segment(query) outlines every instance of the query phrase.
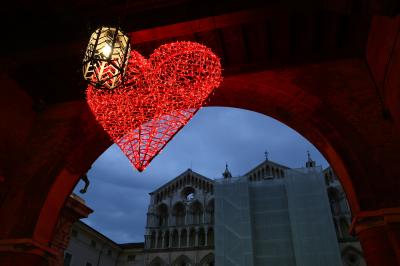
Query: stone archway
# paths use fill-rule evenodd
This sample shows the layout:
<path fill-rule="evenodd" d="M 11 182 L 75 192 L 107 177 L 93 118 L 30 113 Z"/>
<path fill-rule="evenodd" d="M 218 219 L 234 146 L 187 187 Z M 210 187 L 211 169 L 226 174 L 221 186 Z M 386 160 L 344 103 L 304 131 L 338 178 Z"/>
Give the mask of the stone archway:
<path fill-rule="evenodd" d="M 185 255 L 181 255 L 175 259 L 172 264 L 172 266 L 193 266 L 195 265 L 191 259 Z"/>
<path fill-rule="evenodd" d="M 160 257 L 156 257 L 150 262 L 149 266 L 165 266 L 167 265 Z"/>
<path fill-rule="evenodd" d="M 215 257 L 213 253 L 210 253 L 208 254 L 202 258 L 199 264 L 201 266 L 214 266 L 215 264 Z"/>
<path fill-rule="evenodd" d="M 389 125 L 369 125 L 368 134 L 362 130 L 362 124 L 352 124 L 353 119 L 362 120 L 362 115 L 342 108 L 332 108 L 335 104 L 334 99 L 324 97 L 315 92 L 323 83 L 326 90 L 334 91 L 339 96 L 353 87 L 359 87 L 357 91 L 365 91 L 365 101 L 371 109 L 374 103 L 379 104 L 370 93 L 372 85 L 363 62 L 354 60 L 328 63 L 321 65 L 310 65 L 283 71 L 268 71 L 238 75 L 226 78 L 223 85 L 212 98 L 210 105 L 222 105 L 243 108 L 272 116 L 295 129 L 317 146 L 337 173 L 344 187 L 353 212 L 357 215 L 360 210 L 372 210 L 400 206 L 396 186 L 389 186 L 399 171 L 394 165 L 392 156 L 400 149 L 400 141 L 395 138 L 395 133 Z M 55 106 L 38 115 L 33 123 L 38 130 L 27 137 L 28 144 L 23 147 L 28 156 L 28 159 L 13 161 L 14 169 L 24 170 L 10 173 L 15 176 L 3 182 L 3 188 L 1 213 L 12 213 L 18 209 L 25 213 L 28 222 L 16 225 L 10 216 L 4 220 L 0 233 L 7 238 L 14 231 L 25 232 L 41 243 L 48 243 L 52 238 L 56 221 L 64 202 L 78 181 L 80 175 L 88 169 L 90 165 L 110 144 L 104 133 L 95 122 L 84 104 L 79 102 Z M 373 130 L 388 134 L 392 141 L 390 146 L 385 145 L 377 151 L 380 141 L 373 137 Z M 30 201 L 35 198 L 35 205 L 27 212 L 24 208 L 24 202 Z M 380 176 L 380 180 L 387 180 L 388 184 L 380 182 L 374 186 L 376 176 Z M 338 79 L 345 83 L 345 88 L 337 87 Z M 24 178 L 24 183 L 13 184 L 19 178 Z M 375 155 L 371 157 L 367 155 L 374 150 Z M 369 119 L 380 120 L 372 115 Z M 3 204 L 12 201 L 12 205 Z M 386 195 L 381 199 L 379 195 Z"/>

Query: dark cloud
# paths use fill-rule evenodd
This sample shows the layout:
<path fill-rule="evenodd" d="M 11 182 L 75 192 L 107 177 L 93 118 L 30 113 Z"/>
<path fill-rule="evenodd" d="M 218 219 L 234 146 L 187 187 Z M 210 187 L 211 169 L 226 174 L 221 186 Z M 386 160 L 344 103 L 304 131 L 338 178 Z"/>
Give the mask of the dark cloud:
<path fill-rule="evenodd" d="M 86 195 L 81 196 L 86 200 L 88 206 L 94 209 L 94 213 L 84 221 L 118 243 L 143 241 L 144 228 L 149 197 L 148 193 L 175 177 L 190 167 L 195 171 L 210 178 L 220 178 L 227 162 L 232 173 L 235 176 L 244 174 L 260 163 L 265 159 L 264 151 L 268 151 L 270 160 L 292 167 L 302 167 L 307 159 L 306 151 L 309 150 L 314 160 L 323 167 L 327 167 L 327 162 L 314 146 L 293 130 L 279 122 L 269 117 L 249 111 L 231 108 L 207 107 L 199 111 L 196 115 L 175 137 L 153 161 L 143 173 L 137 172 L 116 145 L 112 146 L 96 160 L 88 174 L 91 184 Z M 76 194 L 83 185 L 79 183 L 76 189 Z"/>

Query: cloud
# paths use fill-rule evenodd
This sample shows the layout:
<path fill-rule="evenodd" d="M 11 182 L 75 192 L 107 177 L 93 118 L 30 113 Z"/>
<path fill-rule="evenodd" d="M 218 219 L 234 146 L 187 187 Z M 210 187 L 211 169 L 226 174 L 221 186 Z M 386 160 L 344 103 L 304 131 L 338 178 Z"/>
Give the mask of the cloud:
<path fill-rule="evenodd" d="M 208 107 L 200 110 L 192 120 L 185 126 L 153 161 L 144 172 L 140 173 L 136 171 L 125 156 L 117 146 L 113 145 L 96 160 L 88 174 L 91 183 L 87 193 L 82 196 L 94 211 L 85 222 L 118 243 L 143 241 L 147 209 L 150 197 L 148 193 L 172 179 L 190 167 L 195 171 L 210 178 L 220 178 L 227 162 L 232 173 L 235 176 L 244 174 L 260 163 L 265 159 L 265 151 L 268 151 L 269 160 L 291 167 L 299 167 L 304 166 L 307 156 L 305 151 L 309 150 L 314 160 L 325 167 L 328 165 L 326 161 L 314 146 L 292 129 L 269 117 L 253 112 L 234 108 Z M 79 194 L 78 190 L 83 186 L 80 182 L 74 192 Z"/>

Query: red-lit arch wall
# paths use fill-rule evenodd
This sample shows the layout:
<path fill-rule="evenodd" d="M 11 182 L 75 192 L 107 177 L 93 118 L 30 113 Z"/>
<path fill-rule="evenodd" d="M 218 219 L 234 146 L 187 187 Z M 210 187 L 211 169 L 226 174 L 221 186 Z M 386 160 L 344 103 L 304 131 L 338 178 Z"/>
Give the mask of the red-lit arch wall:
<path fill-rule="evenodd" d="M 378 87 L 380 66 L 373 52 L 382 48 L 373 42 L 380 37 L 379 31 L 371 30 L 367 60 L 358 59 L 337 61 L 262 72 L 243 74 L 227 77 L 211 99 L 210 105 L 237 107 L 255 111 L 275 118 L 296 130 L 316 146 L 327 159 L 341 179 L 354 214 L 391 208 L 395 209 L 400 207 L 398 153 L 400 146 L 399 128 L 400 114 L 398 109 L 399 95 L 399 86 L 400 60 L 400 50 L 398 42 L 393 41 L 394 52 L 387 53 L 392 56 L 390 74 L 384 75 L 384 83 L 389 85 Z M 0 98 L 1 130 L 0 214 L 1 219 L 0 238 L 5 241 L 12 239 L 33 239 L 38 246 L 47 246 L 54 236 L 54 230 L 60 211 L 79 178 L 111 143 L 93 118 L 84 102 L 73 102 L 50 106 L 45 111 L 34 113 L 31 100 L 8 76 L 1 76 L 2 89 Z M 374 261 L 368 246 L 363 245 L 368 261 L 380 263 L 387 256 L 387 261 L 376 265 L 394 265 L 394 253 Z M 390 25 L 400 25 L 390 20 L 375 18 L 372 29 Z M 0 261 L 5 263 L 11 259 L 3 252 Z M 34 256 L 34 260 L 45 260 L 45 256 Z M 21 252 L 25 255 L 15 257 L 15 261 L 23 258 L 28 252 Z M 387 95 L 382 100 L 381 93 Z M 388 118 L 386 110 L 392 114 Z M 380 247 L 371 246 L 375 250 Z"/>

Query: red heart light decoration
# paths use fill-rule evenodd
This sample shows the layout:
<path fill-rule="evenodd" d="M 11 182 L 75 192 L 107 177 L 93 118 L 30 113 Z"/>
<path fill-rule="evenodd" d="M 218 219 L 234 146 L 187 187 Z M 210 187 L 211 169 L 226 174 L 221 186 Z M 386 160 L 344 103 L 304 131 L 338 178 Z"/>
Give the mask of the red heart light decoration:
<path fill-rule="evenodd" d="M 112 90 L 103 90 L 89 85 L 86 92 L 88 104 L 98 121 L 113 140 L 121 149 L 132 163 L 141 173 L 151 161 L 173 137 L 193 116 L 199 109 L 214 89 L 219 86 L 222 79 L 220 60 L 210 49 L 203 45 L 192 42 L 175 42 L 160 46 L 147 60 L 137 51 L 132 50 L 128 64 L 125 79 L 125 85 Z"/>

